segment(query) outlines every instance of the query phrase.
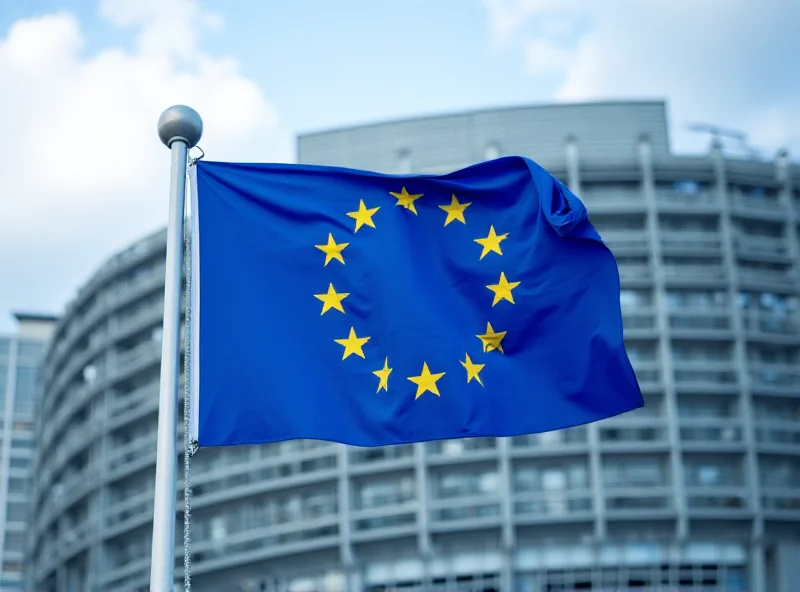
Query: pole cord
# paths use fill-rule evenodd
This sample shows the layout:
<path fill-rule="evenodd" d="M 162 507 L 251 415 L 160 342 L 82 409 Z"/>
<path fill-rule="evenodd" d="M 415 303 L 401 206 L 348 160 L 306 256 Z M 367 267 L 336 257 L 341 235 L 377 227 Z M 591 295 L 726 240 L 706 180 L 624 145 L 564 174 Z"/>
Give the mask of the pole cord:
<path fill-rule="evenodd" d="M 191 496 L 192 492 L 191 481 L 191 457 L 196 450 L 194 443 L 191 438 L 191 408 L 190 393 L 191 385 L 190 381 L 191 335 L 191 225 L 187 225 L 184 238 L 185 248 L 185 292 L 186 312 L 184 321 L 185 333 L 184 356 L 184 530 L 183 534 L 184 548 L 184 592 L 191 592 Z"/>

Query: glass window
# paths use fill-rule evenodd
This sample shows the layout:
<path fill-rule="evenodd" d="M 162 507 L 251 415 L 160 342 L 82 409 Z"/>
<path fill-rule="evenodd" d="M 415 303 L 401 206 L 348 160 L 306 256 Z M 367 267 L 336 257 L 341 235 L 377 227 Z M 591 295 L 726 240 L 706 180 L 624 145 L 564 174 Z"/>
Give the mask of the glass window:
<path fill-rule="evenodd" d="M 672 189 L 677 192 L 689 194 L 698 193 L 701 189 L 700 183 L 696 181 L 690 180 L 682 180 L 680 181 L 675 181 L 672 186 Z"/>
<path fill-rule="evenodd" d="M 22 533 L 11 532 L 7 532 L 5 536 L 5 549 L 12 551 L 23 551 L 25 547 L 25 535 Z"/>
<path fill-rule="evenodd" d="M 655 459 L 635 459 L 611 461 L 605 461 L 603 468 L 603 476 L 605 485 L 612 487 L 663 486 L 666 481 L 664 474 L 662 461 Z"/>
<path fill-rule="evenodd" d="M 29 360 L 37 363 L 44 351 L 44 345 L 38 342 L 34 342 L 20 341 L 18 348 L 18 358 Z"/>
<path fill-rule="evenodd" d="M 742 477 L 741 468 L 738 462 L 732 459 L 728 461 L 723 460 L 719 461 L 708 459 L 698 459 L 688 461 L 685 466 L 687 484 L 691 486 L 705 487 L 718 486 L 733 486 L 742 484 Z"/>
<path fill-rule="evenodd" d="M 624 289 L 620 291 L 620 304 L 623 309 L 633 309 L 650 305 L 649 304 L 649 295 L 642 291 L 636 290 Z"/>
<path fill-rule="evenodd" d="M 16 384 L 16 392 L 14 402 L 14 409 L 15 413 L 24 413 L 28 414 L 33 412 L 36 386 L 36 372 L 34 367 L 17 367 Z"/>
<path fill-rule="evenodd" d="M 26 503 L 16 502 L 10 502 L 7 506 L 7 520 L 12 521 L 25 521 L 28 516 L 28 506 Z"/>
<path fill-rule="evenodd" d="M 18 468 L 27 469 L 31 467 L 32 463 L 32 459 L 26 458 L 12 457 L 10 460 L 10 468 Z"/>

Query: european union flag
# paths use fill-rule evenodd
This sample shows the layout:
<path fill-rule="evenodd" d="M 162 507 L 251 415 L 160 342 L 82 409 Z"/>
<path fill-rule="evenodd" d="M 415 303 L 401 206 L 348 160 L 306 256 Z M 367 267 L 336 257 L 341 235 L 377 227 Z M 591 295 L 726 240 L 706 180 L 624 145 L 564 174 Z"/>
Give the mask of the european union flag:
<path fill-rule="evenodd" d="M 324 166 L 198 162 L 193 187 L 193 388 L 196 406 L 194 432 L 200 446 L 251 444 L 302 438 L 372 446 L 461 437 L 504 436 L 549 431 L 603 419 L 644 405 L 624 347 L 616 261 L 588 219 L 584 205 L 566 187 L 531 160 L 509 156 L 444 175 L 392 175 Z"/>

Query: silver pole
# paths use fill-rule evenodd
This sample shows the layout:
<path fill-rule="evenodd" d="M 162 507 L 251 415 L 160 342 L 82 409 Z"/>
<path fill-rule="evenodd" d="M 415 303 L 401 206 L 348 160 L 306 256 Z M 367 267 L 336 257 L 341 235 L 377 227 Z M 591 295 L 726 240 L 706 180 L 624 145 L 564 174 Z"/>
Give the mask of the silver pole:
<path fill-rule="evenodd" d="M 171 151 L 171 176 L 167 245 L 158 424 L 150 592 L 172 592 L 174 583 L 174 564 L 177 481 L 177 419 L 180 346 L 180 316 L 184 242 L 185 194 L 188 150 L 196 145 L 202 134 L 202 121 L 197 112 L 187 106 L 177 105 L 163 111 L 158 123 L 158 133 L 161 140 Z"/>

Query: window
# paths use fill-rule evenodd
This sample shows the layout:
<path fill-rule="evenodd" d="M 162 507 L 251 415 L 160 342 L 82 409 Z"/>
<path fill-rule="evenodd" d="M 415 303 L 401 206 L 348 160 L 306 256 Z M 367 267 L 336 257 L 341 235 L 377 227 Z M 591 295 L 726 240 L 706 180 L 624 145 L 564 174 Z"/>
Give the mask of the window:
<path fill-rule="evenodd" d="M 27 520 L 28 514 L 28 506 L 26 503 L 18 502 L 10 502 L 7 506 L 7 514 L 6 519 L 9 521 L 23 521 Z"/>
<path fill-rule="evenodd" d="M 31 467 L 32 463 L 32 459 L 24 458 L 12 457 L 10 460 L 10 468 L 16 468 L 27 469 Z"/>
<path fill-rule="evenodd" d="M 715 345 L 703 343 L 687 342 L 674 342 L 672 345 L 672 354 L 675 360 L 690 361 L 732 361 L 732 351 L 730 345 Z"/>
<path fill-rule="evenodd" d="M 12 551 L 24 551 L 25 545 L 25 533 L 7 532 L 5 538 L 5 549 Z"/>
<path fill-rule="evenodd" d="M 36 385 L 36 372 L 34 368 L 30 367 L 18 367 L 16 379 L 16 393 L 14 403 L 14 412 L 28 414 L 32 413 L 34 408 L 34 401 Z"/>
<path fill-rule="evenodd" d="M 679 181 L 675 181 L 672 185 L 672 189 L 677 192 L 681 193 L 690 194 L 698 193 L 701 189 L 701 185 L 697 181 L 689 180 L 683 180 Z"/>
<path fill-rule="evenodd" d="M 493 471 L 487 471 L 482 473 L 452 473 L 440 475 L 437 484 L 439 499 L 445 499 L 463 496 L 476 495 L 492 494 L 496 491 L 497 485 L 497 474 Z"/>
<path fill-rule="evenodd" d="M 18 346 L 18 356 L 20 359 L 24 358 L 34 363 L 38 362 L 44 350 L 44 346 L 41 343 L 21 341 Z"/>
<path fill-rule="evenodd" d="M 727 293 L 720 291 L 686 290 L 671 290 L 667 292 L 667 301 L 669 308 L 673 309 L 690 308 L 712 308 L 725 306 L 728 302 Z"/>
<path fill-rule="evenodd" d="M 741 464 L 738 460 L 732 459 L 715 460 L 709 459 L 694 459 L 686 462 L 685 467 L 687 485 L 699 487 L 732 486 L 743 485 L 743 475 L 741 469 Z"/>
<path fill-rule="evenodd" d="M 525 465 L 518 468 L 513 472 L 514 490 L 521 493 L 526 492 L 549 491 L 581 490 L 589 487 L 587 466 L 585 462 L 569 462 L 556 465 L 541 464 L 537 465 Z"/>
<path fill-rule="evenodd" d="M 611 487 L 624 487 L 661 486 L 666 484 L 664 465 L 660 459 L 648 459 L 612 460 L 606 461 L 603 467 L 603 477 L 605 485 Z"/>
<path fill-rule="evenodd" d="M 372 508 L 404 503 L 415 498 L 415 493 L 414 478 L 411 476 L 405 476 L 399 479 L 394 478 L 378 481 L 364 482 L 357 491 L 357 497 L 359 508 Z"/>
<path fill-rule="evenodd" d="M 9 478 L 8 489 L 9 494 L 23 494 L 28 492 L 29 488 L 29 481 L 26 479 L 15 477 Z"/>
<path fill-rule="evenodd" d="M 620 303 L 622 308 L 626 310 L 647 306 L 650 304 L 650 296 L 648 292 L 637 290 L 624 289 L 620 291 Z"/>

